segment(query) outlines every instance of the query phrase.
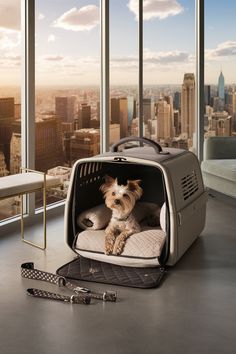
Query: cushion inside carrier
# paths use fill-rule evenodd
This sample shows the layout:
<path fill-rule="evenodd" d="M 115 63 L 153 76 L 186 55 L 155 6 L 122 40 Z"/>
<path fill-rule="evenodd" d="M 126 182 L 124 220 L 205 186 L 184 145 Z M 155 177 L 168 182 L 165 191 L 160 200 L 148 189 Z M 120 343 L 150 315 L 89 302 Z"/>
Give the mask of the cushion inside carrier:
<path fill-rule="evenodd" d="M 131 235 L 127 240 L 122 254 L 118 256 L 114 255 L 108 255 L 104 254 L 105 236 L 105 230 L 86 230 L 81 232 L 77 235 L 74 247 L 75 251 L 81 255 L 88 258 L 105 262 L 110 263 L 127 266 L 145 267 L 146 266 L 155 266 L 159 265 L 159 258 L 166 239 L 166 233 L 160 228 L 150 228 L 152 229 L 145 228 L 141 232 Z"/>

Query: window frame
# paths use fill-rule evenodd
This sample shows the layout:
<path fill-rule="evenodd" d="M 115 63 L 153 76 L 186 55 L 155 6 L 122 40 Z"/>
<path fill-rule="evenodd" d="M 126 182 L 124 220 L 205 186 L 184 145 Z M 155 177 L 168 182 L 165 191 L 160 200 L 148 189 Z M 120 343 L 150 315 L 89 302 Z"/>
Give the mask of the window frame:
<path fill-rule="evenodd" d="M 35 168 L 35 70 L 35 0 L 21 0 L 22 51 L 21 111 L 21 123 L 22 137 L 21 141 L 22 161 L 22 166 L 32 169 Z M 110 81 L 109 68 L 110 64 L 109 41 L 110 28 L 109 23 L 109 8 L 110 0 L 100 0 L 100 45 L 101 53 L 100 62 L 101 66 L 100 79 L 100 144 L 100 151 L 103 153 L 109 150 L 109 121 Z M 201 162 L 203 155 L 204 127 L 204 0 L 195 0 L 195 31 L 196 53 L 196 125 L 196 140 L 197 156 Z M 139 87 L 139 136 L 143 137 L 143 0 L 139 0 L 138 43 L 139 69 L 138 71 L 139 75 L 138 83 Z M 25 209 L 29 217 L 36 214 L 34 196 L 25 198 Z M 60 203 L 56 203 L 54 207 L 64 204 L 65 200 Z M 19 219 L 18 216 L 12 219 Z M 50 205 L 49 209 L 53 209 Z"/>

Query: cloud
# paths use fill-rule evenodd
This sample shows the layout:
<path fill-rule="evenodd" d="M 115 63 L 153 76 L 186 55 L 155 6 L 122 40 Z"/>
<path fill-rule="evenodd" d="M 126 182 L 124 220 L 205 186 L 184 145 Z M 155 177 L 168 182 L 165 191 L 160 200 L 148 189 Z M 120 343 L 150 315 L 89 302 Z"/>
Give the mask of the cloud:
<path fill-rule="evenodd" d="M 166 52 L 152 52 L 145 48 L 143 57 L 144 63 L 162 64 L 175 63 L 185 63 L 189 61 L 190 61 L 190 54 L 186 52 L 182 52 L 177 50 Z"/>
<path fill-rule="evenodd" d="M 39 13 L 38 16 L 38 20 L 42 20 L 45 19 L 45 15 L 41 13 Z"/>
<path fill-rule="evenodd" d="M 19 66 L 21 62 L 21 57 L 20 55 L 10 54 L 8 55 L 1 55 L 0 58 L 0 66 L 6 68 L 10 68 L 19 67 Z"/>
<path fill-rule="evenodd" d="M 167 52 L 153 52 L 148 49 L 144 49 L 143 60 L 146 67 L 150 64 L 152 68 L 156 65 L 180 64 L 187 63 L 191 62 L 191 56 L 189 53 L 176 50 Z M 122 70 L 125 68 L 138 67 L 138 57 L 134 56 L 125 56 L 121 57 L 115 57 L 111 58 L 111 66 L 114 68 L 119 68 L 119 66 Z"/>
<path fill-rule="evenodd" d="M 50 34 L 48 37 L 48 42 L 55 42 L 56 38 L 54 34 Z"/>
<path fill-rule="evenodd" d="M 11 31 L 4 29 L 0 28 L 0 49 L 8 51 L 13 49 L 19 46 L 20 42 L 20 33 L 15 31 Z"/>
<path fill-rule="evenodd" d="M 78 31 L 88 31 L 92 29 L 98 25 L 99 23 L 99 9 L 97 6 L 93 5 L 89 5 L 87 6 L 82 7 L 79 9 L 75 8 L 75 7 L 66 12 L 59 17 L 53 24 L 54 27 L 62 28 L 67 30 Z"/>
<path fill-rule="evenodd" d="M 20 27 L 21 9 L 21 1 L 17 0 L 5 1 L 7 0 L 0 0 L 0 10 L 1 8 L 0 15 L 0 27 L 6 29 L 16 31 L 20 31 Z"/>
<path fill-rule="evenodd" d="M 179 4 L 177 0 L 143 0 L 143 19 L 145 20 L 149 20 L 157 18 L 161 20 L 166 18 L 170 16 L 174 16 L 179 14 L 183 12 L 184 11 L 183 7 Z M 136 20 L 138 20 L 138 0 L 129 0 L 128 7 L 130 11 L 134 13 L 136 17 Z"/>
<path fill-rule="evenodd" d="M 65 58 L 63 56 L 57 55 L 47 55 L 43 57 L 44 60 L 49 61 L 61 61 Z"/>
<path fill-rule="evenodd" d="M 229 41 L 231 40 L 218 44 L 218 46 L 214 49 L 206 49 L 205 54 L 206 59 L 211 60 L 216 60 L 221 58 L 222 57 L 228 57 L 235 56 L 236 54 L 236 41 Z"/>

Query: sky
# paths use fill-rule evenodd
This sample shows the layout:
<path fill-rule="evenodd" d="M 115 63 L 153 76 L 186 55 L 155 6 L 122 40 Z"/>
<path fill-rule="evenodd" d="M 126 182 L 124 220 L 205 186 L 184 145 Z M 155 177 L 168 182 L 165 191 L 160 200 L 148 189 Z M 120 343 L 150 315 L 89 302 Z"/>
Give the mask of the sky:
<path fill-rule="evenodd" d="M 99 0 L 36 0 L 36 40 L 36 85 L 99 85 L 100 71 L 100 37 Z M 144 12 L 144 84 L 182 84 L 184 73 L 195 72 L 195 0 L 143 0 Z M 219 1 L 211 0 L 205 0 L 205 84 L 217 84 L 218 77 L 222 68 L 226 84 L 236 83 L 236 27 L 235 23 L 236 1 L 232 0 Z M 112 85 L 138 85 L 138 0 L 110 0 L 110 77 Z M 20 0 L 0 0 L 0 64 L 1 86 L 18 84 L 20 80 L 21 41 L 20 20 Z"/>

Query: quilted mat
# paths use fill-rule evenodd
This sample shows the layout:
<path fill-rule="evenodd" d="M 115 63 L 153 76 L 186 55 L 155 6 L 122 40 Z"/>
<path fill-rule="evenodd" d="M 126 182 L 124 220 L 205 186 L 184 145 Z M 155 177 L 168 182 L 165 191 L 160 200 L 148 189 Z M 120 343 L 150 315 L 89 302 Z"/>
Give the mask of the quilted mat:
<path fill-rule="evenodd" d="M 159 267 L 142 268 L 128 267 L 116 265 L 89 259 L 80 256 L 72 261 L 62 266 L 57 270 L 57 274 L 65 277 L 70 279 L 79 280 L 102 283 L 125 286 L 131 287 L 144 288 L 151 288 L 156 287 L 159 285 L 164 274 L 164 269 Z"/>

